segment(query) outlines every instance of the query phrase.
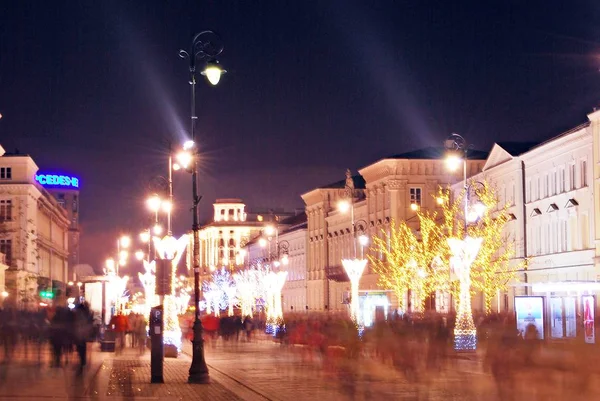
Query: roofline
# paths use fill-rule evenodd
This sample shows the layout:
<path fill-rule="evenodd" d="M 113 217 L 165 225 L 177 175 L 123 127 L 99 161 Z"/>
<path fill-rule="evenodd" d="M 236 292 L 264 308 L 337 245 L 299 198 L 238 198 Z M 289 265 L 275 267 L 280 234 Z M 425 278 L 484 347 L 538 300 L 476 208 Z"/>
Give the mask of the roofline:
<path fill-rule="evenodd" d="M 544 141 L 533 147 L 526 152 L 525 152 L 513 157 L 520 157 L 535 150 L 556 140 L 569 135 L 586 128 L 591 125 L 590 121 L 581 124 L 566 131 L 548 139 Z"/>

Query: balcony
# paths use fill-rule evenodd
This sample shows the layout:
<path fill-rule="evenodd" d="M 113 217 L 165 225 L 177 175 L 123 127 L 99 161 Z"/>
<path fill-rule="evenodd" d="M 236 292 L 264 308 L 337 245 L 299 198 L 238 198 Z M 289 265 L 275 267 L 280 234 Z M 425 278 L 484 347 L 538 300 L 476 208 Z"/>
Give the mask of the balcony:
<path fill-rule="evenodd" d="M 332 280 L 338 282 L 346 282 L 350 281 L 342 265 L 337 265 L 333 266 L 326 266 L 325 269 L 325 273 L 328 280 Z"/>

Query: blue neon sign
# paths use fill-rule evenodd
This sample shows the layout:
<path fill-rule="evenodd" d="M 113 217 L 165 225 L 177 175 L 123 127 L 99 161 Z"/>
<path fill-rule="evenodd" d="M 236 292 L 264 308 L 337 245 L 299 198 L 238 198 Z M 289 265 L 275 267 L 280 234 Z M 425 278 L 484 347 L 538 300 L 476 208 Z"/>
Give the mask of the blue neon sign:
<path fill-rule="evenodd" d="M 46 186 L 79 188 L 79 179 L 75 177 L 62 175 L 43 174 L 39 174 L 35 176 L 35 180 L 39 182 L 42 186 Z"/>

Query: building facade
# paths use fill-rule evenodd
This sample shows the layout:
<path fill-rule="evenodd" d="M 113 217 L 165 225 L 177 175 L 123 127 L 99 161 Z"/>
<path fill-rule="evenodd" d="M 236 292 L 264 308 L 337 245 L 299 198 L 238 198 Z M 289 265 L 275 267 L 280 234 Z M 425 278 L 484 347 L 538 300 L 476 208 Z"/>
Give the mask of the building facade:
<path fill-rule="evenodd" d="M 79 265 L 79 257 L 80 231 L 79 227 L 80 199 L 79 194 L 81 181 L 77 177 L 39 173 L 36 176 L 36 181 L 45 188 L 48 192 L 54 196 L 60 206 L 64 208 L 67 214 L 70 223 L 69 228 L 68 249 L 69 247 L 68 268 L 68 280 L 74 281 L 79 280 L 75 273 L 76 266 Z"/>
<path fill-rule="evenodd" d="M 4 254 L 6 263 L 9 267 L 6 271 L 6 286 L 10 299 L 19 307 L 34 305 L 39 296 L 40 291 L 64 290 L 68 277 L 68 231 L 70 223 L 65 210 L 57 202 L 35 179 L 38 167 L 30 156 L 18 154 L 8 155 L 0 146 L 0 253 Z"/>
<path fill-rule="evenodd" d="M 447 186 L 460 180 L 460 173 L 450 173 L 445 168 L 443 159 L 444 148 L 427 148 L 386 158 L 359 170 L 360 175 L 352 177 L 354 188 L 352 192 L 352 213 L 343 213 L 337 209 L 339 201 L 347 199 L 346 179 L 302 194 L 308 219 L 307 278 L 307 295 L 309 311 L 338 311 L 347 310 L 348 296 L 350 284 L 341 264 L 341 259 L 368 253 L 376 257 L 371 250 L 356 244 L 356 237 L 353 231 L 353 215 L 355 229 L 369 238 L 388 233 L 391 220 L 406 221 L 409 226 L 419 229 L 415 209 L 434 210 L 439 207 L 434 199 L 439 186 Z M 359 283 L 361 314 L 369 320 L 377 308 L 387 310 L 397 307 L 398 301 L 391 292 L 378 286 L 378 277 L 368 265 Z M 468 175 L 478 174 L 483 167 L 487 153 L 475 152 L 467 164 Z"/>
<path fill-rule="evenodd" d="M 495 144 L 481 173 L 471 179 L 487 182 L 497 191 L 499 208 L 508 203 L 511 220 L 506 223 L 504 233 L 515 249 L 514 265 L 523 265 L 506 293 L 498 294 L 492 303 L 494 311 L 503 312 L 516 309 L 518 318 L 520 306 L 516 304 L 518 298 L 530 305 L 538 304 L 546 325 L 538 328 L 543 335 L 555 339 L 576 337 L 581 329 L 580 316 L 584 315 L 584 302 L 599 291 L 596 244 L 598 216 L 598 194 L 593 190 L 598 188 L 594 183 L 594 157 L 599 148 L 594 142 L 595 119 L 599 117 L 591 113 L 589 121 L 540 144 L 520 143 Z M 476 296 L 472 304 L 474 310 L 483 310 L 483 297 Z M 459 191 L 465 184 L 457 183 L 453 189 Z"/>

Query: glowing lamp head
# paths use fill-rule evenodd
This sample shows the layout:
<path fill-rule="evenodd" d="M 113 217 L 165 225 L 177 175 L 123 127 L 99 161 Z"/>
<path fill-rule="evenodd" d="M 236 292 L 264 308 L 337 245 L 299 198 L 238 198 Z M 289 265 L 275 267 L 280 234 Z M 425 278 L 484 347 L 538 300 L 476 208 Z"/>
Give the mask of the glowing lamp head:
<path fill-rule="evenodd" d="M 358 238 L 360 245 L 363 246 L 363 247 L 368 245 L 369 241 L 369 239 L 367 235 L 360 235 Z"/>
<path fill-rule="evenodd" d="M 451 172 L 457 171 L 463 161 L 463 160 L 457 153 L 453 152 L 447 155 L 445 161 L 446 166 Z"/>
<path fill-rule="evenodd" d="M 9 296 L 9 293 L 6 291 L 2 291 L 1 295 L 2 295 L 3 298 L 5 298 Z"/>
<path fill-rule="evenodd" d="M 135 252 L 135 256 L 137 260 L 141 261 L 144 257 L 144 252 L 140 250 L 139 250 Z"/>
<path fill-rule="evenodd" d="M 145 232 L 140 233 L 140 240 L 144 243 L 148 243 L 150 239 L 150 233 L 147 231 L 143 231 Z"/>
<path fill-rule="evenodd" d="M 339 201 L 337 206 L 339 211 L 343 213 L 345 213 L 349 211 L 351 206 L 350 202 L 346 200 Z"/>
<path fill-rule="evenodd" d="M 288 265 L 289 263 L 289 259 L 288 255 L 284 255 L 281 260 L 281 263 L 284 265 Z"/>
<path fill-rule="evenodd" d="M 105 261 L 105 265 L 108 270 L 114 270 L 115 266 L 115 260 L 111 258 L 110 258 Z"/>
<path fill-rule="evenodd" d="M 240 249 L 239 254 L 242 258 L 245 257 L 247 253 L 246 249 Z"/>
<path fill-rule="evenodd" d="M 483 217 L 486 211 L 486 208 L 484 204 L 480 202 L 477 202 L 472 206 L 467 214 L 467 220 L 469 223 L 473 223 Z"/>
<path fill-rule="evenodd" d="M 275 232 L 275 228 L 271 225 L 267 225 L 264 230 L 266 235 L 268 236 L 272 236 Z"/>
<path fill-rule="evenodd" d="M 70 281 L 66 284 L 68 284 L 68 286 L 73 286 L 74 282 L 72 281 Z"/>
<path fill-rule="evenodd" d="M 192 163 L 192 156 L 191 152 L 185 150 L 180 152 L 176 155 L 176 158 L 177 162 L 174 166 L 174 169 L 177 170 L 180 168 L 187 169 Z"/>
<path fill-rule="evenodd" d="M 415 203 L 411 203 L 410 206 L 411 210 L 414 211 L 418 211 L 420 207 L 419 206 L 419 205 Z"/>
<path fill-rule="evenodd" d="M 127 264 L 127 260 L 125 259 L 120 259 L 119 262 L 119 266 L 123 267 L 124 266 Z"/>
<path fill-rule="evenodd" d="M 172 204 L 170 201 L 163 201 L 161 204 L 161 208 L 163 212 L 168 213 L 170 213 L 172 210 L 173 205 Z"/>
<path fill-rule="evenodd" d="M 149 210 L 156 213 L 159 209 L 161 204 L 161 200 L 159 196 L 157 195 L 153 195 L 146 200 L 146 203 Z"/>
<path fill-rule="evenodd" d="M 158 223 L 153 226 L 153 232 L 155 235 L 159 235 L 162 234 L 163 230 L 162 226 Z"/>
<path fill-rule="evenodd" d="M 441 206 L 442 205 L 444 204 L 444 199 L 441 197 L 437 197 L 436 200 L 437 204 Z"/>
<path fill-rule="evenodd" d="M 128 252 L 124 250 L 121 250 L 119 253 L 119 259 L 127 259 L 128 257 Z"/>
<path fill-rule="evenodd" d="M 83 285 L 83 283 L 81 282 L 77 282 L 77 284 L 79 287 Z"/>
<path fill-rule="evenodd" d="M 259 242 L 259 246 L 264 247 L 262 248 L 266 247 L 267 243 L 267 240 L 263 238 L 260 238 L 258 242 Z"/>
<path fill-rule="evenodd" d="M 276 268 L 280 267 L 281 263 L 279 261 L 275 261 L 274 264 L 274 265 Z"/>
<path fill-rule="evenodd" d="M 222 75 L 226 73 L 227 71 L 223 69 L 220 65 L 217 60 L 213 60 L 206 63 L 205 69 L 200 73 L 208 78 L 207 79 L 213 86 L 218 84 Z"/>
<path fill-rule="evenodd" d="M 126 249 L 127 248 L 130 246 L 131 242 L 131 238 L 128 236 L 122 236 L 119 241 L 121 247 Z"/>
<path fill-rule="evenodd" d="M 183 143 L 183 149 L 187 151 L 190 150 L 195 147 L 195 142 L 193 140 L 189 140 Z"/>

